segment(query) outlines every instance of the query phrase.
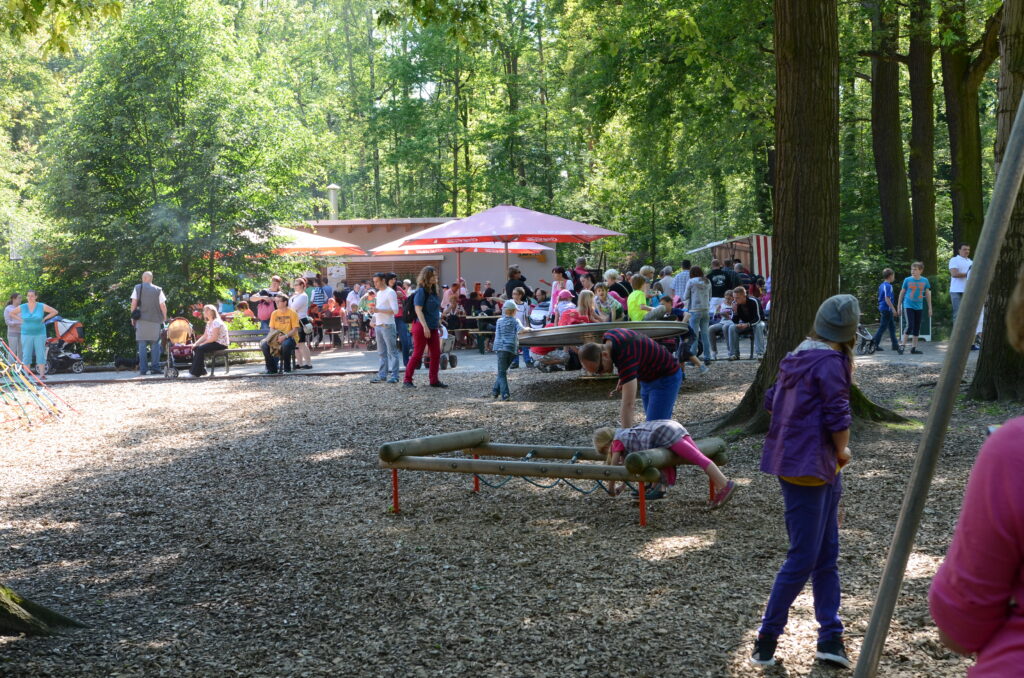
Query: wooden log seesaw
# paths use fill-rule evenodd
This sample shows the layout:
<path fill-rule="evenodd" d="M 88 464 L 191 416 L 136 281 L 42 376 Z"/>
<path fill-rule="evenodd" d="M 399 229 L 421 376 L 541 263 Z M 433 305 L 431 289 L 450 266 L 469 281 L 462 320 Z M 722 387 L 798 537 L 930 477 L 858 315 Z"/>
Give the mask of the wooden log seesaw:
<path fill-rule="evenodd" d="M 629 453 L 623 466 L 604 465 L 604 458 L 592 447 L 580 447 L 491 443 L 488 431 L 482 428 L 385 443 L 379 448 L 379 468 L 391 470 L 393 513 L 399 513 L 399 470 L 473 474 L 473 492 L 480 492 L 480 475 L 553 478 L 551 479 L 635 482 L 639 485 L 640 526 L 647 525 L 645 485 L 658 482 L 662 468 L 690 464 L 664 447 Z M 720 466 L 727 464 L 726 444 L 721 438 L 705 438 L 695 442 L 703 454 Z M 435 456 L 461 451 L 462 457 Z M 709 480 L 709 494 L 714 492 Z M 577 463 L 581 461 L 601 463 Z"/>

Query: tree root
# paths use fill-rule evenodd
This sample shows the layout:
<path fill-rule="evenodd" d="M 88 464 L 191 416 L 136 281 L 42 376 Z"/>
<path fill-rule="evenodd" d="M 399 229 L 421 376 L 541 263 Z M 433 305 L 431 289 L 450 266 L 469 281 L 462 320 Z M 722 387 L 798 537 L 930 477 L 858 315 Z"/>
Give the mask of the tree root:
<path fill-rule="evenodd" d="M 82 623 L 33 602 L 21 596 L 8 587 L 0 585 L 0 634 L 51 635 L 56 627 L 85 627 Z"/>

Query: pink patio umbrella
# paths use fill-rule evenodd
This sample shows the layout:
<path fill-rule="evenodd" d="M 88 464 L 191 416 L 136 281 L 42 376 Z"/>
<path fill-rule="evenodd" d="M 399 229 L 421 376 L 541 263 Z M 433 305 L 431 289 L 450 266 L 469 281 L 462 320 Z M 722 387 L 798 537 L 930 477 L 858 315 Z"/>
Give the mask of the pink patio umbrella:
<path fill-rule="evenodd" d="M 404 245 L 467 245 L 484 242 L 501 242 L 504 247 L 506 269 L 508 265 L 508 245 L 513 242 L 553 243 L 566 242 L 588 243 L 605 237 L 623 235 L 618 232 L 515 206 L 499 205 L 466 218 L 450 221 L 414 234 L 404 240 Z"/>
<path fill-rule="evenodd" d="M 375 256 L 388 256 L 418 254 L 456 253 L 458 276 L 461 280 L 461 256 L 462 252 L 475 253 L 502 253 L 506 251 L 506 246 L 509 253 L 522 254 L 536 254 L 543 251 L 549 251 L 553 248 L 538 244 L 527 242 L 504 243 L 495 241 L 464 244 L 426 245 L 410 245 L 406 244 L 409 238 L 407 236 L 369 250 Z"/>

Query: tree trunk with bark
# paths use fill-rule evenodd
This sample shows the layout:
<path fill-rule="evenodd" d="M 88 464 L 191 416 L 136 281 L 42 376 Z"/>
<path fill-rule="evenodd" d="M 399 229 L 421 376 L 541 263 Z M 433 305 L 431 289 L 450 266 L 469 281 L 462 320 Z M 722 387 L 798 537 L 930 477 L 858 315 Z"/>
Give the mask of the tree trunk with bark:
<path fill-rule="evenodd" d="M 55 627 L 83 627 L 83 624 L 24 598 L 6 586 L 0 585 L 0 634 L 11 634 L 48 635 L 52 633 Z"/>
<path fill-rule="evenodd" d="M 878 187 L 884 246 L 887 251 L 898 253 L 901 259 L 908 259 L 913 248 L 913 226 L 904 157 L 900 104 L 900 65 L 895 59 L 897 45 L 898 19 L 894 11 L 881 0 L 874 0 L 869 4 L 876 54 L 872 59 L 871 100 L 872 144 Z"/>
<path fill-rule="evenodd" d="M 943 0 L 939 17 L 940 29 L 947 38 L 941 49 L 942 78 L 944 91 L 952 170 L 951 195 L 953 210 L 953 227 L 954 249 L 964 242 L 976 246 L 984 220 L 982 187 L 981 154 L 981 140 L 979 120 L 979 89 L 986 72 L 998 54 L 998 33 L 1003 10 L 1002 6 L 988 21 L 975 56 L 967 34 L 965 0 Z"/>
<path fill-rule="evenodd" d="M 774 223 L 773 308 L 770 338 L 765 356 L 740 405 L 717 427 L 722 431 L 741 427 L 747 434 L 766 431 L 769 419 L 762 405 L 764 393 L 775 379 L 781 359 L 801 341 L 811 327 L 819 304 L 838 289 L 839 191 L 839 65 L 837 7 L 835 0 L 774 0 L 774 34 L 777 86 L 775 118 L 776 179 L 773 206 Z"/>
<path fill-rule="evenodd" d="M 907 59 L 912 120 L 910 141 L 909 170 L 913 226 L 913 257 L 925 263 L 925 273 L 931 275 L 937 271 L 937 235 L 935 213 L 934 156 L 934 98 L 931 0 L 913 0 L 910 10 L 909 50 Z"/>
<path fill-rule="evenodd" d="M 763 433 L 768 429 L 769 417 L 763 406 L 763 396 L 775 379 L 781 359 L 801 342 L 810 330 L 821 302 L 838 291 L 839 189 L 839 66 L 837 8 L 835 0 L 775 0 L 775 49 L 777 88 L 775 117 L 776 155 L 773 212 L 774 217 L 773 312 L 767 351 L 752 382 L 739 405 L 716 427 L 721 432 Z M 856 417 L 874 420 L 902 420 L 899 416 L 872 403 L 854 385 L 850 403 Z"/>
<path fill-rule="evenodd" d="M 996 264 L 995 276 L 990 289 L 985 313 L 983 344 L 975 374 L 969 389 L 969 397 L 984 400 L 1024 399 L 1024 356 L 1016 352 L 1007 341 L 1005 315 L 1016 280 L 1024 265 L 1024 191 L 1018 193 L 1005 241 Z M 997 132 L 995 155 L 997 172 L 1005 151 L 1010 132 L 1024 89 L 1024 0 L 1006 0 L 999 40 L 1001 55 L 998 97 Z"/>

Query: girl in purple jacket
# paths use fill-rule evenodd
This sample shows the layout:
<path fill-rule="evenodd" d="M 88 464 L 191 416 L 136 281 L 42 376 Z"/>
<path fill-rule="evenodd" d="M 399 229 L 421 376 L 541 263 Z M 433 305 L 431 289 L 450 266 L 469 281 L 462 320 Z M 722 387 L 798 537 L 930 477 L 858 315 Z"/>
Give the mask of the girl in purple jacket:
<path fill-rule="evenodd" d="M 790 545 L 787 557 L 775 579 L 750 661 L 758 665 L 773 665 L 777 639 L 786 626 L 789 610 L 809 579 L 812 583 L 815 614 L 819 627 L 816 657 L 822 661 L 850 668 L 842 637 L 843 625 L 839 617 L 840 585 L 837 561 L 839 548 L 838 509 L 842 493 L 840 470 L 849 460 L 850 390 L 853 367 L 853 350 L 860 311 L 857 299 L 850 295 L 837 295 L 825 300 L 818 310 L 812 334 L 781 362 L 777 381 L 766 393 L 764 406 L 773 415 L 764 446 L 760 470 L 778 477 L 785 508 L 785 518 Z"/>

